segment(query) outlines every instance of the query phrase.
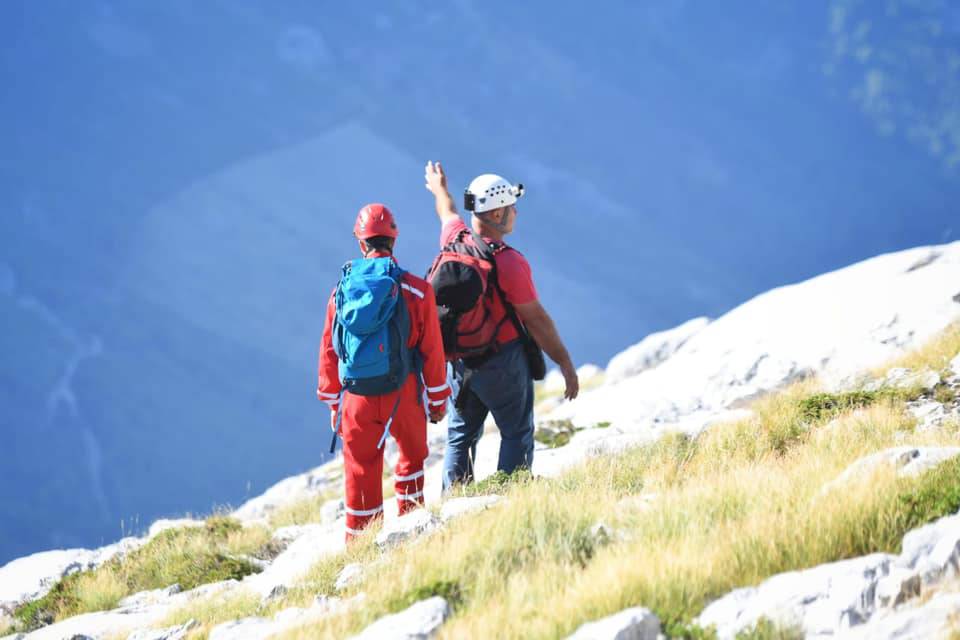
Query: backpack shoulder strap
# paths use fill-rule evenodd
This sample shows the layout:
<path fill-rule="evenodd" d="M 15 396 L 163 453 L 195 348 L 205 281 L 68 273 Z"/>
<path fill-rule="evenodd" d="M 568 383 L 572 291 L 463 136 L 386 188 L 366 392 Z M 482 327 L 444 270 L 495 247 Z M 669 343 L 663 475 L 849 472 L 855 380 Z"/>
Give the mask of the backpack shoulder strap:
<path fill-rule="evenodd" d="M 470 232 L 483 257 L 490 262 L 492 266 L 491 277 L 494 291 L 498 294 L 506 311 L 507 316 L 517 331 L 520 337 L 526 340 L 529 340 L 529 334 L 519 317 L 514 307 L 507 299 L 499 283 L 498 271 L 495 256 L 510 248 L 506 243 L 488 243 L 477 233 L 471 229 Z"/>

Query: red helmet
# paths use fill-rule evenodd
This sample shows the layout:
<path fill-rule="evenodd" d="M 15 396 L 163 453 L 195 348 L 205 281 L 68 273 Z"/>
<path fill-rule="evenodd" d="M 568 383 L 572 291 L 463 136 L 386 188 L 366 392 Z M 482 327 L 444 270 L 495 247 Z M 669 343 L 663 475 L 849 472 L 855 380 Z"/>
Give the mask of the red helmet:
<path fill-rule="evenodd" d="M 398 235 L 398 229 L 392 213 L 385 205 L 377 203 L 365 205 L 359 212 L 354 227 L 354 234 L 357 239 L 364 240 L 378 236 L 384 236 L 396 239 Z"/>

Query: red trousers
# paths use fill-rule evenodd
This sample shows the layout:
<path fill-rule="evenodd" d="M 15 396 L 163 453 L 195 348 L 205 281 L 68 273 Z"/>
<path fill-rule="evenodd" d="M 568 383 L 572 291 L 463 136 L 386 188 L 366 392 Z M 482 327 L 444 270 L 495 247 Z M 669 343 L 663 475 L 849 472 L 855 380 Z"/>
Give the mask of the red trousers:
<path fill-rule="evenodd" d="M 423 464 L 428 454 L 424 400 L 418 393 L 417 378 L 413 374 L 399 391 L 379 396 L 359 396 L 344 392 L 342 401 L 341 434 L 343 443 L 346 523 L 346 538 L 348 542 L 372 521 L 383 517 L 383 496 L 382 492 L 384 447 L 377 447 L 400 393 L 400 401 L 390 426 L 390 434 L 398 444 L 399 456 L 395 469 L 394 484 L 400 515 L 406 513 L 424 504 L 423 492 L 424 480 Z"/>

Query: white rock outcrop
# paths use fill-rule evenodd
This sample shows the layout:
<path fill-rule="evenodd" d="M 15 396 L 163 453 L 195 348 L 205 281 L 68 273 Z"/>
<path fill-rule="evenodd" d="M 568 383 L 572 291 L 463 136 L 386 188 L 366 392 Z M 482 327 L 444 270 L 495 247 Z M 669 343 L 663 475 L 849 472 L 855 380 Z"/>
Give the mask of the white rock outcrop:
<path fill-rule="evenodd" d="M 128 553 L 142 546 L 147 540 L 135 538 L 125 538 L 118 542 L 96 550 L 76 549 L 41 552 L 12 561 L 0 568 L 0 612 L 6 610 L 11 611 L 19 604 L 42 597 L 63 577 L 75 572 L 90 570 L 122 554 Z"/>
<path fill-rule="evenodd" d="M 609 384 L 634 376 L 644 371 L 655 367 L 669 358 L 691 338 L 710 323 L 710 319 L 705 317 L 697 317 L 669 330 L 652 333 L 639 342 L 613 357 L 606 367 L 605 381 Z"/>
<path fill-rule="evenodd" d="M 651 425 L 681 421 L 700 412 L 715 412 L 809 375 L 821 375 L 828 383 L 876 366 L 927 340 L 960 316 L 960 304 L 953 299 L 960 276 L 960 241 L 933 248 L 925 247 L 881 256 L 796 284 L 775 289 L 758 296 L 698 330 L 664 362 L 612 384 L 607 383 L 555 408 L 550 415 L 554 419 L 569 419 L 578 426 L 607 422 L 626 428 L 649 430 Z M 939 253 L 938 259 L 918 270 L 909 268 L 933 250 Z M 607 381 L 616 376 L 608 366 Z"/>
<path fill-rule="evenodd" d="M 363 576 L 363 566 L 359 563 L 349 563 L 342 568 L 335 581 L 334 588 L 337 592 L 344 590 L 353 584 L 357 583 Z"/>
<path fill-rule="evenodd" d="M 190 620 L 184 624 L 160 629 L 149 629 L 136 631 L 128 636 L 127 640 L 183 640 L 187 635 L 198 623 L 194 620 Z"/>
<path fill-rule="evenodd" d="M 401 612 L 383 617 L 364 629 L 360 634 L 353 636 L 353 640 L 425 640 L 434 636 L 444 622 L 451 614 L 450 606 L 444 598 L 437 596 L 416 603 Z"/>
<path fill-rule="evenodd" d="M 808 637 L 834 637 L 847 634 L 877 617 L 877 621 L 890 617 L 891 608 L 909 603 L 918 595 L 948 579 L 957 578 L 960 559 L 960 515 L 952 515 L 912 531 L 904 537 L 900 556 L 879 553 L 773 576 L 756 587 L 738 589 L 708 605 L 696 620 L 701 627 L 714 626 L 721 640 L 729 639 L 752 628 L 763 618 L 779 626 L 799 628 Z"/>
<path fill-rule="evenodd" d="M 443 502 L 440 512 L 440 520 L 445 523 L 453 519 L 463 516 L 481 512 L 501 503 L 504 499 L 498 495 L 483 495 L 485 496 L 465 497 L 448 499 Z"/>
<path fill-rule="evenodd" d="M 957 622 L 960 618 L 960 593 L 943 593 L 935 595 L 928 601 L 888 612 L 877 616 L 868 623 L 849 631 L 845 637 L 851 640 L 929 640 L 935 638 L 949 638 L 957 629 Z"/>
<path fill-rule="evenodd" d="M 394 519 L 387 519 L 382 530 L 377 534 L 375 542 L 382 549 L 390 548 L 408 540 L 428 534 L 436 530 L 442 525 L 441 521 L 429 511 L 421 508 Z"/>
<path fill-rule="evenodd" d="M 839 488 L 854 480 L 866 478 L 884 467 L 892 469 L 898 477 L 915 477 L 943 463 L 960 455 L 960 447 L 921 447 L 903 446 L 883 450 L 859 459 L 853 463 L 837 478 L 824 487 L 824 491 Z"/>
<path fill-rule="evenodd" d="M 300 500 L 318 495 L 327 490 L 335 488 L 337 480 L 333 476 L 333 468 L 329 465 L 322 465 L 304 473 L 284 479 L 270 487 L 266 492 L 249 500 L 233 512 L 232 516 L 243 522 L 264 520 L 279 506 L 290 504 Z"/>
<path fill-rule="evenodd" d="M 566 640 L 658 640 L 660 636 L 660 622 L 657 616 L 648 609 L 640 607 L 633 607 L 593 622 L 583 624 L 571 635 Z"/>
<path fill-rule="evenodd" d="M 243 581 L 244 585 L 264 598 L 268 597 L 279 588 L 289 588 L 319 560 L 326 556 L 343 551 L 345 543 L 343 527 L 335 523 L 331 525 L 307 525 L 286 529 L 287 533 L 297 534 L 283 552 L 278 556 L 260 573 L 247 576 Z"/>

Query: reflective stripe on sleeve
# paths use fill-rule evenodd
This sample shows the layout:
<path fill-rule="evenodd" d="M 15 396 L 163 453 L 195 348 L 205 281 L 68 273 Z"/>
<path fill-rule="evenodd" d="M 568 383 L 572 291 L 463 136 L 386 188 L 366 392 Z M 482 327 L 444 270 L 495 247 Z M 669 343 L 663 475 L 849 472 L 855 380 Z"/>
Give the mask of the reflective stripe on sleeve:
<path fill-rule="evenodd" d="M 339 398 L 339 393 L 329 393 L 318 390 L 317 393 L 318 397 L 324 399 L 335 399 Z"/>
<path fill-rule="evenodd" d="M 400 500 L 412 502 L 417 502 L 417 499 L 423 496 L 423 491 L 419 491 L 411 494 L 397 494 L 397 498 Z"/>
<path fill-rule="evenodd" d="M 349 507 L 345 505 L 345 512 L 350 515 L 359 516 L 369 516 L 374 515 L 383 511 L 383 506 L 381 505 L 378 507 L 373 509 L 363 510 L 356 510 Z"/>
<path fill-rule="evenodd" d="M 447 399 L 446 398 L 441 400 L 431 401 L 428 403 L 432 406 L 440 406 L 444 405 L 447 401 Z"/>
<path fill-rule="evenodd" d="M 422 299 L 424 298 L 424 293 L 421 291 L 405 283 L 401 283 L 402 288 L 407 290 Z"/>
<path fill-rule="evenodd" d="M 422 470 L 415 473 L 405 476 L 394 476 L 394 480 L 397 482 L 405 482 L 417 479 L 424 476 L 424 471 Z"/>
<path fill-rule="evenodd" d="M 436 393 L 444 391 L 449 389 L 449 383 L 445 382 L 444 384 L 439 386 L 433 387 L 427 387 L 427 391 L 430 393 Z"/>
<path fill-rule="evenodd" d="M 354 529 L 347 526 L 345 526 L 345 528 L 346 532 L 352 535 L 361 535 L 363 532 L 363 530 Z"/>

